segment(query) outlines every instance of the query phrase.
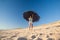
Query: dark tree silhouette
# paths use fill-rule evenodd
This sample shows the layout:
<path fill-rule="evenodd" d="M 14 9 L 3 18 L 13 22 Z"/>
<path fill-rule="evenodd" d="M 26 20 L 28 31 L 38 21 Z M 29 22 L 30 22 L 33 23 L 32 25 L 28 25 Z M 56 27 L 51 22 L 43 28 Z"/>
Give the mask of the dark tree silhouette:
<path fill-rule="evenodd" d="M 26 12 L 23 13 L 24 20 L 25 18 L 28 22 L 30 20 L 28 18 L 31 16 L 33 18 L 33 22 L 35 22 L 39 21 L 40 17 L 38 14 L 32 11 L 28 11 Z"/>

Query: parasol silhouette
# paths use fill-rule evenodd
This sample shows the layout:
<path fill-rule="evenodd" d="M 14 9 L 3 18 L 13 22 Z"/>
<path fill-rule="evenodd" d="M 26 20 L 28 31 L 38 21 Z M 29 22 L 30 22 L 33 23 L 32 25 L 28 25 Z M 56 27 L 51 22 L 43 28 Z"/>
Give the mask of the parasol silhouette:
<path fill-rule="evenodd" d="M 39 21 L 40 17 L 38 14 L 33 11 L 27 11 L 23 13 L 23 16 L 25 20 L 29 21 L 28 17 L 29 18 L 31 16 L 33 20 L 33 22 L 35 22 Z"/>

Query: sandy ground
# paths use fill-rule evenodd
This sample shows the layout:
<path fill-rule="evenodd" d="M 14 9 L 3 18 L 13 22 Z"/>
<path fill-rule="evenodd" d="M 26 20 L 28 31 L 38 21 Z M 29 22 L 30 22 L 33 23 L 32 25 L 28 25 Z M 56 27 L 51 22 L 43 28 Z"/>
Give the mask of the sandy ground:
<path fill-rule="evenodd" d="M 42 24 L 44 25 L 34 27 L 33 30 L 29 30 L 28 28 L 24 29 L 18 29 L 6 30 L 0 30 L 0 40 L 59 40 L 60 38 L 60 21 L 57 21 L 52 23 L 46 24 Z"/>

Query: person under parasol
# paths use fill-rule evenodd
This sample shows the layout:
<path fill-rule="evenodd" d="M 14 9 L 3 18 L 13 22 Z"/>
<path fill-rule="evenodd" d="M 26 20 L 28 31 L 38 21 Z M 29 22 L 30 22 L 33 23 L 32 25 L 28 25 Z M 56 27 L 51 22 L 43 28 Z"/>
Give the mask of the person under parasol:
<path fill-rule="evenodd" d="M 32 29 L 33 29 L 33 23 L 39 21 L 40 17 L 38 14 L 33 11 L 27 11 L 23 13 L 23 15 L 24 19 L 28 21 L 29 23 L 29 30 Z"/>

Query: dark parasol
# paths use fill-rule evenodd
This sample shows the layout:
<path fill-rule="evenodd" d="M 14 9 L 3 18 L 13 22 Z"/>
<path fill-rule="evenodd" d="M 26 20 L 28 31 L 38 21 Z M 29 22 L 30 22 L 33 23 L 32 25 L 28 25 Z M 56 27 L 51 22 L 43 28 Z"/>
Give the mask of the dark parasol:
<path fill-rule="evenodd" d="M 28 18 L 31 16 L 33 18 L 33 22 L 35 22 L 39 21 L 40 17 L 38 14 L 32 11 L 28 11 L 26 12 L 23 13 L 24 20 L 25 18 L 28 22 L 30 20 Z"/>

